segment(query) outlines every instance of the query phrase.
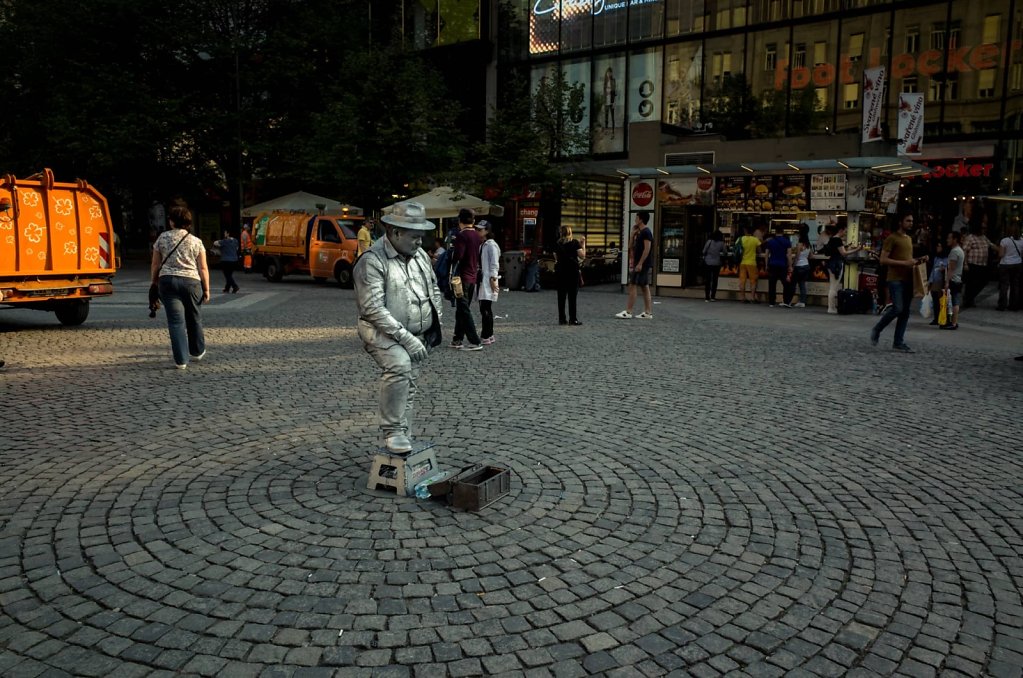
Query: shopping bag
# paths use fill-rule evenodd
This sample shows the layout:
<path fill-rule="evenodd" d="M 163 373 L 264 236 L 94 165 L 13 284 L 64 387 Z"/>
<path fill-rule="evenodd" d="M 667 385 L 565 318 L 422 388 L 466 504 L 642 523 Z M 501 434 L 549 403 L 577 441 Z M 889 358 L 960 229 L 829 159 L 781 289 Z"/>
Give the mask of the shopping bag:
<path fill-rule="evenodd" d="M 933 316 L 933 298 L 929 295 L 927 295 L 922 298 L 920 306 L 920 314 L 925 319 L 931 319 Z"/>
<path fill-rule="evenodd" d="M 943 295 L 940 300 L 940 308 L 938 316 L 938 321 L 939 325 L 943 325 L 947 324 L 948 320 L 948 303 L 949 299 L 948 295 Z"/>
<path fill-rule="evenodd" d="M 913 271 L 914 297 L 924 297 L 928 296 L 928 289 L 926 264 L 914 264 Z"/>

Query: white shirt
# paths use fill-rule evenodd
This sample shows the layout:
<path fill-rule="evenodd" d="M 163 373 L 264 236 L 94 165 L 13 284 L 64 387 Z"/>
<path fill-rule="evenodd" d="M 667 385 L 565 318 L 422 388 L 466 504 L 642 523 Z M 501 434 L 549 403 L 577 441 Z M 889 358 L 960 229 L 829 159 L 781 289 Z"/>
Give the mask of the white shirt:
<path fill-rule="evenodd" d="M 1003 251 L 1003 255 L 999 263 L 1001 265 L 1013 265 L 1023 263 L 1023 257 L 1020 256 L 1023 251 L 1023 238 L 1018 238 L 1014 240 L 1008 237 L 1004 237 L 999 244 Z"/>

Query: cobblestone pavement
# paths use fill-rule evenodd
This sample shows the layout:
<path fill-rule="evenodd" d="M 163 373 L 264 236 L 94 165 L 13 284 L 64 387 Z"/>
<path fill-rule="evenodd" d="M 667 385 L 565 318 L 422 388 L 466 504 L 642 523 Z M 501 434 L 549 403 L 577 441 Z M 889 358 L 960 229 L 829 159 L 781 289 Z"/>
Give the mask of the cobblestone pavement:
<path fill-rule="evenodd" d="M 869 317 L 661 298 L 652 321 L 612 319 L 625 301 L 616 288 L 585 288 L 580 297 L 581 328 L 557 326 L 554 293 L 506 293 L 497 304 L 498 343 L 477 354 L 438 349 L 425 369 L 419 429 L 440 446 L 443 466 L 488 460 L 512 469 L 511 495 L 477 514 L 365 489 L 369 454 L 375 446 L 376 371 L 355 337 L 353 293 L 296 279 L 274 284 L 243 275 L 241 294 L 219 295 L 205 311 L 209 358 L 180 372 L 172 368 L 165 322 L 146 318 L 144 269 L 121 272 L 115 297 L 97 302 L 85 326 L 62 329 L 51 315 L 28 311 L 0 311 L 0 419 L 0 675 L 106 675 L 315 676 L 623 675 L 1021 675 L 1023 664 L 1023 463 L 1020 458 L 1021 364 L 1010 359 L 1023 351 L 1022 314 L 965 313 L 959 332 L 936 332 L 915 318 L 906 339 L 918 352 L 907 356 L 868 344 Z"/>

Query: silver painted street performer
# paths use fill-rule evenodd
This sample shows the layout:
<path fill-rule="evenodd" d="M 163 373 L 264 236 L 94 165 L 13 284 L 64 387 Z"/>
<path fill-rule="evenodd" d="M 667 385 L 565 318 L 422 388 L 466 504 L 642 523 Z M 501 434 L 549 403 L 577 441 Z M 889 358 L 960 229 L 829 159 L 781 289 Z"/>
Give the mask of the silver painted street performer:
<path fill-rule="evenodd" d="M 379 394 L 380 429 L 387 449 L 393 453 L 406 453 L 412 450 L 411 417 L 420 369 L 430 349 L 440 344 L 442 298 L 430 258 L 420 246 L 424 234 L 436 226 L 425 218 L 425 209 L 421 203 L 409 201 L 394 205 L 390 214 L 382 217 L 387 233 L 357 260 L 354 270 L 354 282 L 359 315 L 358 332 L 366 350 L 382 369 Z"/>

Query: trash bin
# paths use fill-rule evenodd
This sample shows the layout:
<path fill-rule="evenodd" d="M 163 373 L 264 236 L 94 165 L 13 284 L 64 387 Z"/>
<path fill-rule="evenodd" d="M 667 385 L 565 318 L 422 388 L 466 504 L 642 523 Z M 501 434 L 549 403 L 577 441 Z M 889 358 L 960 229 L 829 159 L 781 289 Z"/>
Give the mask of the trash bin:
<path fill-rule="evenodd" d="M 510 290 L 517 290 L 521 289 L 523 282 L 525 251 L 507 251 L 502 254 L 502 265 L 504 280 L 504 286 Z"/>

